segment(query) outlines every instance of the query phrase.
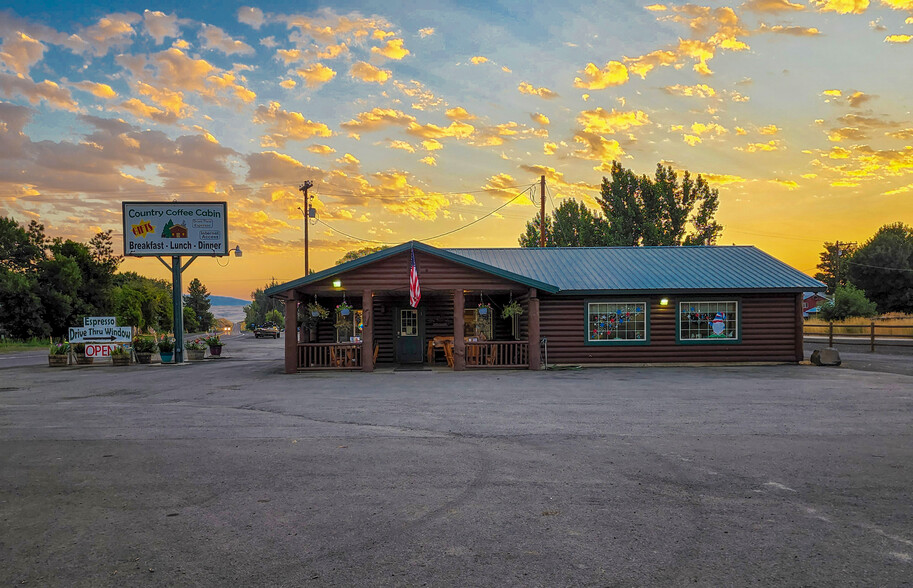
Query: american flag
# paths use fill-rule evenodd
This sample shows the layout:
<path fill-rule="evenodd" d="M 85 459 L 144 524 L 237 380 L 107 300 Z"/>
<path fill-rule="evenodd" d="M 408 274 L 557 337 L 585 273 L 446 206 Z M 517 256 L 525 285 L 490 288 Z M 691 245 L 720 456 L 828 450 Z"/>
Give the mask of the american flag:
<path fill-rule="evenodd" d="M 410 283 L 410 304 L 413 308 L 417 307 L 421 298 L 421 292 L 415 263 L 414 248 L 411 252 Z"/>

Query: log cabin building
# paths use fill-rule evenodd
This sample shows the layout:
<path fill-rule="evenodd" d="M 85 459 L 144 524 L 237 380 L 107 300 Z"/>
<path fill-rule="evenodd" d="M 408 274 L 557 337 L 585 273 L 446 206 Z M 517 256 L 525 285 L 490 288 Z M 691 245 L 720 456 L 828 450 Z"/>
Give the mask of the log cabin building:
<path fill-rule="evenodd" d="M 316 369 L 358 369 L 371 372 L 376 365 L 435 364 L 458 370 L 478 368 L 542 368 L 544 364 L 599 365 L 716 362 L 799 362 L 803 360 L 802 317 L 803 292 L 823 291 L 826 286 L 752 246 L 545 248 L 438 248 L 414 240 L 266 290 L 267 295 L 286 301 L 285 372 L 292 373 Z M 410 272 L 413 255 L 422 296 L 417 307 L 410 306 Z M 328 317 L 311 316 L 308 304 L 317 304 L 328 311 Z M 521 312 L 504 318 L 505 307 Z"/>

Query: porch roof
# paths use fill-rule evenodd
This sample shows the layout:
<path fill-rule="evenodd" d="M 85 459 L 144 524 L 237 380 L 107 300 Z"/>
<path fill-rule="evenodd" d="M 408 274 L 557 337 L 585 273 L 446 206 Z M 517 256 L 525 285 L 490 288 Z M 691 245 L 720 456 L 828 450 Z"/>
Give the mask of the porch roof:
<path fill-rule="evenodd" d="M 414 248 L 420 251 L 550 293 L 565 294 L 620 294 L 650 291 L 668 293 L 705 291 L 745 292 L 763 291 L 796 292 L 824 291 L 825 285 L 752 246 L 537 248 L 457 248 L 441 249 L 416 241 L 410 241 L 266 290 L 266 295 L 282 297 L 287 292 L 361 267 Z"/>

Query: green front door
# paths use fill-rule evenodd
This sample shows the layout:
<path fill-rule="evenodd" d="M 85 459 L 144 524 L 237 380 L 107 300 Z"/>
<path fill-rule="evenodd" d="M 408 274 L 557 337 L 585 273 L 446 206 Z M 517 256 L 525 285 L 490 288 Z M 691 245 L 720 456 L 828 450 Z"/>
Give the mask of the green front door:
<path fill-rule="evenodd" d="M 411 363 L 422 363 L 424 359 L 424 341 L 425 337 L 424 308 L 410 308 L 394 308 L 394 334 L 395 361 L 402 364 Z"/>

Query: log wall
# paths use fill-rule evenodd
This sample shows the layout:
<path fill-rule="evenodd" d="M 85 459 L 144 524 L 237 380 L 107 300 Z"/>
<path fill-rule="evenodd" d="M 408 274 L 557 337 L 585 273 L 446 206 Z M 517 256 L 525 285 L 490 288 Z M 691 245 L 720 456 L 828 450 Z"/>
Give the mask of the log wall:
<path fill-rule="evenodd" d="M 615 297 L 598 297 L 599 301 L 625 300 L 647 300 L 650 308 L 649 344 L 631 345 L 585 345 L 585 300 L 596 301 L 597 297 L 581 297 L 553 296 L 541 294 L 541 336 L 548 339 L 548 363 L 572 364 L 695 362 L 792 362 L 800 360 L 801 348 L 797 349 L 797 324 L 796 317 L 798 298 L 795 293 L 727 296 L 692 295 L 681 297 L 670 297 L 668 306 L 660 306 L 658 297 L 635 296 Z M 683 300 L 739 300 L 741 308 L 741 343 L 679 343 L 676 338 L 676 316 L 678 301 Z"/>

